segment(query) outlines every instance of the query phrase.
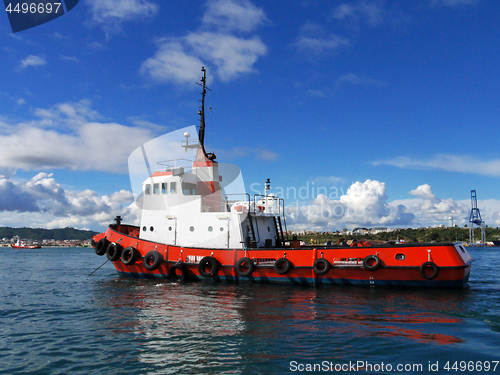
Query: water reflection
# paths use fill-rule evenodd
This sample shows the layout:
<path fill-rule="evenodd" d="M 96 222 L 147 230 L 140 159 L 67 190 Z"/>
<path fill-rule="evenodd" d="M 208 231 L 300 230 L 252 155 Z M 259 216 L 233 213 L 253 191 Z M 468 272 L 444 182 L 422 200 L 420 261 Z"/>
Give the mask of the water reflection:
<path fill-rule="evenodd" d="M 163 281 L 135 280 L 118 277 L 103 287 L 111 296 L 105 300 L 108 307 L 117 312 L 117 319 L 109 323 L 115 330 L 128 331 L 137 343 L 136 360 L 146 365 L 155 373 L 201 372 L 206 368 L 217 369 L 217 373 L 236 373 L 250 371 L 258 364 L 270 361 L 284 361 L 292 355 L 304 358 L 323 358 L 347 361 L 353 350 L 368 352 L 376 349 L 378 353 L 392 353 L 394 345 L 417 346 L 422 344 L 449 345 L 465 342 L 459 334 L 464 319 L 455 313 L 461 310 L 467 295 L 467 291 L 429 291 L 340 287 L 317 288 L 262 285 L 232 285 L 212 283 L 192 283 L 180 284 Z"/>

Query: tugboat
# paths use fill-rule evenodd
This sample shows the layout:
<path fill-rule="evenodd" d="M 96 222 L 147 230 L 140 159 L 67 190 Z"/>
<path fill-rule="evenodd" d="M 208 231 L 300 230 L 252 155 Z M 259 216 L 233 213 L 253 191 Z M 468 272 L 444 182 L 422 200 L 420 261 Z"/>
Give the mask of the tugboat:
<path fill-rule="evenodd" d="M 11 247 L 15 249 L 40 249 L 41 247 L 40 245 L 36 244 L 29 244 L 24 241 L 23 240 L 22 242 L 18 236 L 16 236 L 13 238 L 13 242 L 11 243 Z"/>
<path fill-rule="evenodd" d="M 202 88 L 198 140 L 189 139 L 196 130 L 194 126 L 177 131 L 148 142 L 133 152 L 129 160 L 129 170 L 136 203 L 142 210 L 140 226 L 123 224 L 120 216 L 104 232 L 93 237 L 92 243 L 97 255 L 106 255 L 120 274 L 133 277 L 170 279 L 175 281 L 207 279 L 232 282 L 248 281 L 258 283 L 284 283 L 298 285 L 317 285 L 340 284 L 433 287 L 463 287 L 467 285 L 473 260 L 465 248 L 459 243 L 371 243 L 367 241 L 356 242 L 349 246 L 327 244 L 323 246 L 304 246 L 295 238 L 289 241 L 283 236 L 286 231 L 285 204 L 283 199 L 269 194 L 270 180 L 266 181 L 264 194 L 252 196 L 245 192 L 238 167 L 217 163 L 215 154 L 205 152 L 205 121 L 206 69 L 202 67 L 203 76 L 199 84 Z M 156 162 L 155 171 L 150 168 L 151 162 Z M 165 156 L 171 160 L 162 161 Z"/>

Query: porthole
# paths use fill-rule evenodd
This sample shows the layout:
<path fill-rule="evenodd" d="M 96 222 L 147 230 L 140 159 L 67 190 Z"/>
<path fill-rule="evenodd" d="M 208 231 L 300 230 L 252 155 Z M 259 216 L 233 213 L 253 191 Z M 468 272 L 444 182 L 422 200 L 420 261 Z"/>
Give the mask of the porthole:
<path fill-rule="evenodd" d="M 268 232 L 270 232 L 270 227 L 267 227 Z"/>
<path fill-rule="evenodd" d="M 152 232 L 154 231 L 154 227 L 152 225 L 150 228 L 151 233 Z"/>
<path fill-rule="evenodd" d="M 220 231 L 223 232 L 224 230 L 224 228 L 222 227 L 220 227 Z"/>
<path fill-rule="evenodd" d="M 191 232 L 195 231 L 194 230 L 194 226 L 191 226 L 190 229 Z"/>
<path fill-rule="evenodd" d="M 401 261 L 405 259 L 405 254 L 398 253 L 400 254 L 396 254 L 395 257 L 396 260 L 400 260 Z"/>
<path fill-rule="evenodd" d="M 143 231 L 147 231 L 147 230 L 146 226 L 143 226 Z"/>
<path fill-rule="evenodd" d="M 212 232 L 213 231 L 213 227 L 211 226 L 209 226 L 208 229 L 209 232 Z"/>
<path fill-rule="evenodd" d="M 167 229 L 170 231 L 172 231 L 172 227 L 171 226 Z"/>

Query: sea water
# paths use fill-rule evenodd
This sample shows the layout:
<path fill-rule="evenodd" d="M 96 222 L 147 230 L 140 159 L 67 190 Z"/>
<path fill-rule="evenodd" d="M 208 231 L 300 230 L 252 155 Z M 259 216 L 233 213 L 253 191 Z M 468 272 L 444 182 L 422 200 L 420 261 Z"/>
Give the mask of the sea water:
<path fill-rule="evenodd" d="M 200 282 L 176 283 L 163 280 L 130 279 L 119 275 L 109 262 L 90 276 L 88 275 L 105 261 L 105 257 L 97 257 L 92 248 L 46 248 L 31 250 L 0 249 L 0 374 L 282 374 L 305 373 L 443 374 L 472 373 L 500 373 L 500 248 L 489 247 L 468 249 L 475 259 L 468 289 L 426 289 L 338 286 L 311 287 Z"/>

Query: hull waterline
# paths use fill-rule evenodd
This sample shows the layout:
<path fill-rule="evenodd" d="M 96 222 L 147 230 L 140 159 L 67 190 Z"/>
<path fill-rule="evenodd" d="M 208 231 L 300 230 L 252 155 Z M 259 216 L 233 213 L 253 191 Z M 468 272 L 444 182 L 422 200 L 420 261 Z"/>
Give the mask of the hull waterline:
<path fill-rule="evenodd" d="M 415 244 L 348 247 L 333 246 L 230 249 L 210 249 L 172 246 L 139 239 L 135 235 L 139 233 L 139 227 L 120 225 L 111 225 L 106 232 L 94 237 L 95 247 L 103 238 L 107 244 L 106 254 L 112 261 L 119 274 L 127 277 L 177 280 L 209 280 L 234 283 L 244 282 L 301 285 L 349 285 L 464 288 L 467 284 L 473 260 L 461 244 Z M 132 265 L 126 265 L 122 260 L 122 252 L 130 246 L 137 250 L 137 257 Z M 156 269 L 152 269 L 145 259 L 149 252 L 156 252 L 162 256 Z M 253 271 L 247 276 L 241 276 L 248 268 L 239 267 L 238 262 L 243 258 L 251 259 Z M 276 262 L 282 259 L 287 259 L 290 265 L 289 269 L 276 268 Z M 216 263 L 215 270 L 207 260 L 203 263 L 204 268 L 200 270 L 200 262 L 206 257 L 213 258 Z M 366 257 L 378 259 L 379 265 L 363 264 Z M 117 248 L 122 251 L 118 259 L 116 253 L 107 251 L 110 245 L 113 251 Z M 325 260 L 329 269 L 325 272 Z M 421 267 L 430 262 L 434 264 Z"/>

